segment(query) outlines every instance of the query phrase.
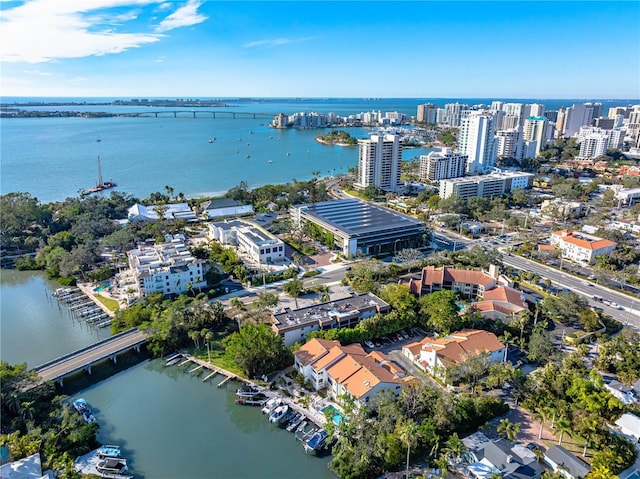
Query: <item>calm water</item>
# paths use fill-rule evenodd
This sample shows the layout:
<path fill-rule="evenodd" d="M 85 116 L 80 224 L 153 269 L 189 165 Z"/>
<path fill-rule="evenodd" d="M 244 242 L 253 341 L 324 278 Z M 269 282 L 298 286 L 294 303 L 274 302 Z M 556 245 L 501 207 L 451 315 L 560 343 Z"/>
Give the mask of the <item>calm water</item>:
<path fill-rule="evenodd" d="M 305 454 L 300 443 L 289 433 L 270 424 L 257 408 L 237 405 L 234 401 L 236 384 L 231 382 L 219 389 L 220 376 L 203 383 L 204 374 L 200 377 L 188 375 L 188 366 L 165 368 L 162 360 L 145 361 L 109 377 L 112 372 L 136 361 L 134 353 L 128 356 L 121 356 L 117 366 L 107 362 L 93 368 L 92 377 L 82 373 L 65 381 L 66 392 L 85 397 L 96 411 L 96 415 L 101 425 L 99 436 L 100 442 L 122 444 L 135 478 L 157 479 L 238 478 L 287 478 L 291 477 L 326 478 L 335 477 L 327 468 L 329 457 L 319 458 Z M 59 308 L 51 294 L 58 285 L 45 279 L 43 273 L 2 270 L 0 277 L 1 312 L 0 331 L 1 342 L 0 358 L 12 364 L 25 362 L 32 367 L 98 341 L 109 334 L 108 329 L 97 330 L 73 320 L 65 307 Z M 107 377 L 94 384 L 90 382 Z"/>
<path fill-rule="evenodd" d="M 271 118 L 245 119 L 193 117 L 187 115 L 181 117 L 165 116 L 158 118 L 112 118 L 96 119 L 72 118 L 0 119 L 1 192 L 25 191 L 45 202 L 61 200 L 95 184 L 97 180 L 97 156 L 102 158 L 103 179 L 116 181 L 119 190 L 144 198 L 154 191 L 164 191 L 164 186 L 168 185 L 190 197 L 223 193 L 244 180 L 251 187 L 311 178 L 316 170 L 322 176 L 343 173 L 357 164 L 357 148 L 321 145 L 314 140 L 319 130 L 276 130 L 268 127 Z M 370 111 L 398 111 L 414 116 L 418 105 L 427 99 L 384 99 L 378 100 L 336 99 L 330 100 L 310 99 L 303 101 L 276 101 L 235 103 L 219 110 L 242 112 L 291 113 L 305 111 L 335 112 L 342 115 Z M 48 107 L 53 110 L 74 110 L 122 112 L 141 111 L 143 107 L 89 106 Z M 578 100 L 537 101 L 551 109 L 569 105 Z M 406 160 L 427 153 L 428 149 L 406 149 L 402 157 Z M 357 138 L 367 138 L 368 132 L 360 127 L 348 130 Z M 489 103 L 491 99 L 460 99 L 470 104 Z M 622 100 L 613 102 L 604 102 L 605 114 L 609 105 L 626 105 L 631 101 Z M 455 100 L 433 100 L 440 104 Z M 13 98 L 3 98 L 4 102 L 12 102 Z M 213 137 L 217 138 L 215 142 L 207 143 Z"/>
<path fill-rule="evenodd" d="M 83 322 L 73 319 L 67 307 L 60 305 L 50 294 L 60 285 L 49 280 L 40 272 L 26 272 L 2 269 L 0 273 L 0 358 L 12 364 L 27 362 L 28 367 L 34 367 L 73 351 L 94 343 L 110 336 L 109 328 L 96 329 Z"/>

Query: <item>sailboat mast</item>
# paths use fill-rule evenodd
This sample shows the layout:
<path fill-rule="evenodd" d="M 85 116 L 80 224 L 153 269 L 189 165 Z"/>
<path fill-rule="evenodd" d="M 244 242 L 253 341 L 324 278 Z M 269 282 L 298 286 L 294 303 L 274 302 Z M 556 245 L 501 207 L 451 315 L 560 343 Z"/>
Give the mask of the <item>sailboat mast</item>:
<path fill-rule="evenodd" d="M 97 186 L 99 187 L 103 184 L 101 171 L 100 156 L 98 156 L 98 182 Z"/>

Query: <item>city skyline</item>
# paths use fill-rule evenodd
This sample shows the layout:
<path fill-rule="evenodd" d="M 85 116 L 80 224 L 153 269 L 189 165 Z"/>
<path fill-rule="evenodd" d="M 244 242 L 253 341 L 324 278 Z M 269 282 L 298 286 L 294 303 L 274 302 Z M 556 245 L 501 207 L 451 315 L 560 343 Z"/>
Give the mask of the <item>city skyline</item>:
<path fill-rule="evenodd" d="M 640 98 L 640 3 L 627 1 L 615 2 L 389 2 L 367 1 L 345 2 L 219 2 L 192 0 L 176 3 L 148 0 L 89 0 L 81 2 L 58 2 L 47 0 L 3 1 L 0 55 L 2 96 L 100 97 L 141 96 L 188 97 L 251 97 L 522 98 Z"/>

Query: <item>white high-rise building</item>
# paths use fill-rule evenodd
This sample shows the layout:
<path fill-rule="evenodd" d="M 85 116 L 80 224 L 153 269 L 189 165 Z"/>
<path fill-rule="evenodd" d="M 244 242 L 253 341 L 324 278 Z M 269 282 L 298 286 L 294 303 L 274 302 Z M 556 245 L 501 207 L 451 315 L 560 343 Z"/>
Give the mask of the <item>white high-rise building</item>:
<path fill-rule="evenodd" d="M 545 115 L 545 106 L 542 104 L 530 104 L 529 107 L 529 116 L 531 116 L 540 117 Z"/>
<path fill-rule="evenodd" d="M 593 118 L 593 113 L 594 109 L 592 104 L 575 104 L 571 107 L 567 108 L 564 124 L 563 135 L 566 137 L 571 137 L 578 133 L 581 127 L 590 124 Z"/>
<path fill-rule="evenodd" d="M 522 158 L 522 137 L 521 132 L 516 128 L 506 130 L 500 130 L 495 133 L 496 143 L 496 158 L 502 158 L 507 157 L 519 160 Z"/>
<path fill-rule="evenodd" d="M 420 162 L 419 176 L 421 181 L 425 181 L 436 182 L 444 179 L 461 177 L 465 175 L 468 156 L 453 152 L 450 148 L 442 148 L 440 152 L 433 151 L 426 155 L 420 155 Z"/>
<path fill-rule="evenodd" d="M 493 116 L 487 111 L 480 110 L 471 114 L 462 122 L 458 141 L 460 153 L 468 155 L 467 172 L 471 174 L 487 173 L 494 167 L 495 163 L 494 138 L 494 123 Z"/>
<path fill-rule="evenodd" d="M 508 129 L 513 128 L 518 126 L 522 126 L 524 117 L 524 113 L 525 105 L 521 103 L 505 103 L 502 108 L 505 113 L 505 118 L 509 116 L 517 118 L 517 124 L 512 126 L 513 125 L 503 125 L 503 129 Z"/>
<path fill-rule="evenodd" d="M 468 105 L 464 104 L 456 103 L 445 104 L 444 123 L 455 127 L 459 127 L 461 123 L 461 111 L 468 109 Z"/>
<path fill-rule="evenodd" d="M 539 155 L 541 150 L 546 146 L 547 138 L 547 129 L 548 121 L 546 117 L 543 116 L 539 117 L 531 116 L 524 121 L 523 134 L 523 141 L 537 141 L 535 155 Z"/>
<path fill-rule="evenodd" d="M 608 149 L 619 149 L 624 138 L 624 130 L 620 129 L 604 129 L 596 127 L 582 127 L 578 134 L 578 141 L 580 144 L 580 152 L 577 159 L 593 159 L 606 154 Z"/>
<path fill-rule="evenodd" d="M 355 184 L 356 188 L 363 189 L 369 186 L 374 186 L 383 190 L 393 192 L 397 191 L 400 181 L 402 147 L 398 135 L 384 134 L 386 135 L 371 135 L 369 140 L 358 140 L 359 150 L 358 180 Z"/>

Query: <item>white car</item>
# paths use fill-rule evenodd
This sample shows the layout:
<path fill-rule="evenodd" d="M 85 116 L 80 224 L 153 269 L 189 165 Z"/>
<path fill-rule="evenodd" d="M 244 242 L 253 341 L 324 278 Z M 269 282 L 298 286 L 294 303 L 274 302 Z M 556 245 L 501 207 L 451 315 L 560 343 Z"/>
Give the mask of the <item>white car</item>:
<path fill-rule="evenodd" d="M 364 343 L 368 348 L 373 349 L 375 348 L 375 346 L 373 342 L 369 340 L 365 340 Z"/>

